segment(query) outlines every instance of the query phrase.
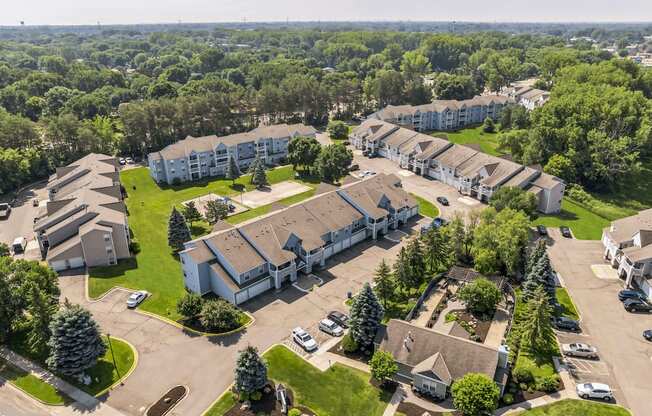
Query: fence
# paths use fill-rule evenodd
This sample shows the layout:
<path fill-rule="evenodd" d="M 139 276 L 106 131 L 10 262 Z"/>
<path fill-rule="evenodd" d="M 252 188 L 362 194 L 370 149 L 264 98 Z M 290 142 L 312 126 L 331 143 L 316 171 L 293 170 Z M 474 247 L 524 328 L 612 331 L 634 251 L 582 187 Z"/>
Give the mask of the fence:
<path fill-rule="evenodd" d="M 434 277 L 429 283 L 425 290 L 420 296 L 415 305 L 410 311 L 406 317 L 405 320 L 409 322 L 410 321 L 415 318 L 424 301 L 429 295 L 432 290 L 440 281 L 446 273 L 440 273 Z"/>

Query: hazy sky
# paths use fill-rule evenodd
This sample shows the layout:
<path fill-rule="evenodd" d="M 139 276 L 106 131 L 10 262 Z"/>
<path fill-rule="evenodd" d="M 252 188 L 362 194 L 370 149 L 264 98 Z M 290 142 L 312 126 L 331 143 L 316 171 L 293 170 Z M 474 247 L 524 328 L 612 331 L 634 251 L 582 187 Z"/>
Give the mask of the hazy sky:
<path fill-rule="evenodd" d="M 274 1 L 254 0 L 0 0 L 0 25 L 17 25 L 23 19 L 27 25 L 46 24 L 95 24 L 99 21 L 104 24 L 174 22 L 203 22 L 246 21 L 322 20 L 415 20 L 446 21 L 450 20 L 500 22 L 529 21 L 652 21 L 652 0 L 433 0 L 278 0 Z"/>

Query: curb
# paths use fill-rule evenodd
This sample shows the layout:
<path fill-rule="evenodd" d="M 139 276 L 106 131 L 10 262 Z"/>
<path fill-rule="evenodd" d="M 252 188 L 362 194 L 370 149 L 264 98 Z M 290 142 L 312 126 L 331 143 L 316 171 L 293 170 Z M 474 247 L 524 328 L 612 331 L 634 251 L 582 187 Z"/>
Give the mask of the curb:
<path fill-rule="evenodd" d="M 48 403 L 35 396 L 17 385 L 1 376 L 0 375 L 0 380 L 4 380 L 5 384 L 18 391 L 19 391 L 27 396 L 31 399 L 36 401 L 41 404 L 45 406 L 52 407 L 65 407 L 67 404 L 64 399 L 64 403 L 60 404 L 56 404 Z M 67 395 L 59 390 L 55 388 L 55 390 L 65 398 L 69 399 L 73 403 L 76 401 Z M 51 385 L 45 381 L 41 379 L 45 384 Z"/>
<path fill-rule="evenodd" d="M 125 374 L 125 375 L 103 390 L 93 396 L 97 398 L 105 394 L 116 386 L 124 382 L 135 370 L 138 364 L 139 360 L 139 354 L 137 349 L 130 342 L 125 339 L 119 337 L 111 336 L 111 338 L 116 339 L 126 344 L 130 347 L 134 354 L 134 361 L 132 365 L 129 370 Z"/>
<path fill-rule="evenodd" d="M 173 406 L 168 409 L 163 414 L 163 416 L 169 413 L 181 403 L 184 399 L 188 397 L 190 393 L 190 389 L 187 385 L 178 385 L 172 387 L 172 388 L 167 391 L 166 392 L 166 393 L 170 391 L 171 389 L 175 387 L 180 386 L 184 387 L 186 389 L 185 393 Z M 148 406 L 143 414 L 147 415 L 147 413 L 150 409 L 156 402 L 154 402 L 154 403 Z"/>
<path fill-rule="evenodd" d="M 210 405 L 202 412 L 200 416 L 205 416 L 226 394 L 231 392 L 231 390 L 233 387 L 234 383 L 231 383 Z"/>

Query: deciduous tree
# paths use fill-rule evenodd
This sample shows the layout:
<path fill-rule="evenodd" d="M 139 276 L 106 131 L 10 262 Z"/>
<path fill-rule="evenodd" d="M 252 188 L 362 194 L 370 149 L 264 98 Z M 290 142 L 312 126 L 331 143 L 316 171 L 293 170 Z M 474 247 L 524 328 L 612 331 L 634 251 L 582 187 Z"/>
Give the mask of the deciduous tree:
<path fill-rule="evenodd" d="M 497 407 L 500 394 L 500 390 L 496 383 L 484 374 L 478 373 L 468 373 L 453 383 L 451 390 L 453 398 L 453 403 L 456 409 L 460 411 L 466 416 L 480 416 L 489 414 L 493 414 Z"/>

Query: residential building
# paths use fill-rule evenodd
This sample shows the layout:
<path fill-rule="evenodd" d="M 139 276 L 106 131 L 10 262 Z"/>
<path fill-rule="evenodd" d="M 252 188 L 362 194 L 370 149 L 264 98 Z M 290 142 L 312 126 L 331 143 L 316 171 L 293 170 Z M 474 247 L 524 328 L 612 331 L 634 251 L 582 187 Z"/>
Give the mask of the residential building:
<path fill-rule="evenodd" d="M 506 159 L 489 155 L 469 147 L 452 143 L 444 138 L 434 137 L 376 119 L 367 119 L 352 131 L 349 137 L 351 144 L 366 153 L 387 158 L 399 164 L 401 168 L 409 170 L 419 175 L 443 182 L 455 188 L 462 194 L 487 202 L 501 186 L 516 186 L 534 193 L 537 197 L 539 210 L 544 213 L 552 213 L 561 211 L 561 202 L 566 184 L 560 179 L 542 172 L 537 169 L 526 167 Z"/>
<path fill-rule="evenodd" d="M 396 106 L 390 105 L 370 115 L 367 119 L 375 119 L 388 122 L 418 131 L 447 130 L 455 130 L 469 125 L 480 124 L 487 118 L 497 121 L 504 106 L 510 102 L 510 98 L 500 95 L 484 95 L 461 101 L 453 100 L 436 100 L 430 103 L 416 106 L 408 105 L 402 105 Z"/>
<path fill-rule="evenodd" d="M 376 348 L 391 353 L 398 365 L 397 378 L 442 399 L 448 396 L 453 382 L 469 373 L 477 373 L 484 374 L 497 383 L 502 393 L 505 387 L 507 377 L 508 351 L 504 346 L 496 349 L 484 344 L 438 332 L 434 330 L 414 325 L 406 321 L 391 319 L 386 326 L 381 326 L 376 336 L 375 343 Z"/>
<path fill-rule="evenodd" d="M 49 199 L 39 214 L 33 228 L 44 259 L 56 271 L 72 268 L 113 265 L 119 260 L 130 256 L 129 246 L 130 238 L 125 206 L 123 200 L 117 160 L 110 156 L 99 154 L 90 154 L 64 167 L 57 168 L 56 172 L 50 179 L 47 186 Z"/>
<path fill-rule="evenodd" d="M 652 276 L 652 209 L 647 209 L 635 215 L 613 221 L 610 226 L 603 230 L 602 241 L 605 249 L 604 253 L 605 259 L 609 260 L 612 266 L 617 269 L 619 276 L 625 279 L 625 287 L 631 287 L 634 283 L 650 297 L 652 297 L 652 284 L 650 280 Z"/>
<path fill-rule="evenodd" d="M 177 181 L 193 181 L 208 177 L 222 175 L 226 173 L 230 157 L 235 160 L 240 170 L 245 171 L 257 156 L 267 165 L 273 165 L 281 163 L 287 156 L 289 143 L 292 138 L 299 136 L 316 137 L 316 131 L 313 127 L 300 124 L 262 126 L 245 133 L 238 133 L 225 136 L 208 136 L 195 138 L 190 136 L 185 139 L 167 146 L 161 150 L 148 154 L 148 163 L 151 175 L 156 182 L 171 184 Z"/>
<path fill-rule="evenodd" d="M 418 204 L 412 197 L 400 188 L 400 181 L 395 175 L 380 175 L 312 198 L 303 202 L 235 227 L 222 227 L 211 234 L 186 243 L 185 248 L 180 254 L 185 285 L 191 291 L 201 294 L 212 292 L 235 304 L 240 304 L 272 288 L 280 290 L 284 283 L 296 281 L 298 272 L 309 273 L 316 267 L 323 267 L 329 257 L 369 237 L 376 238 L 399 226 L 418 213 Z"/>
<path fill-rule="evenodd" d="M 529 79 L 522 81 L 517 81 L 512 83 L 508 86 L 502 88 L 500 94 L 508 97 L 516 103 L 521 105 L 531 111 L 544 105 L 550 99 L 550 92 L 533 87 L 534 83 L 538 80 L 534 79 Z"/>

